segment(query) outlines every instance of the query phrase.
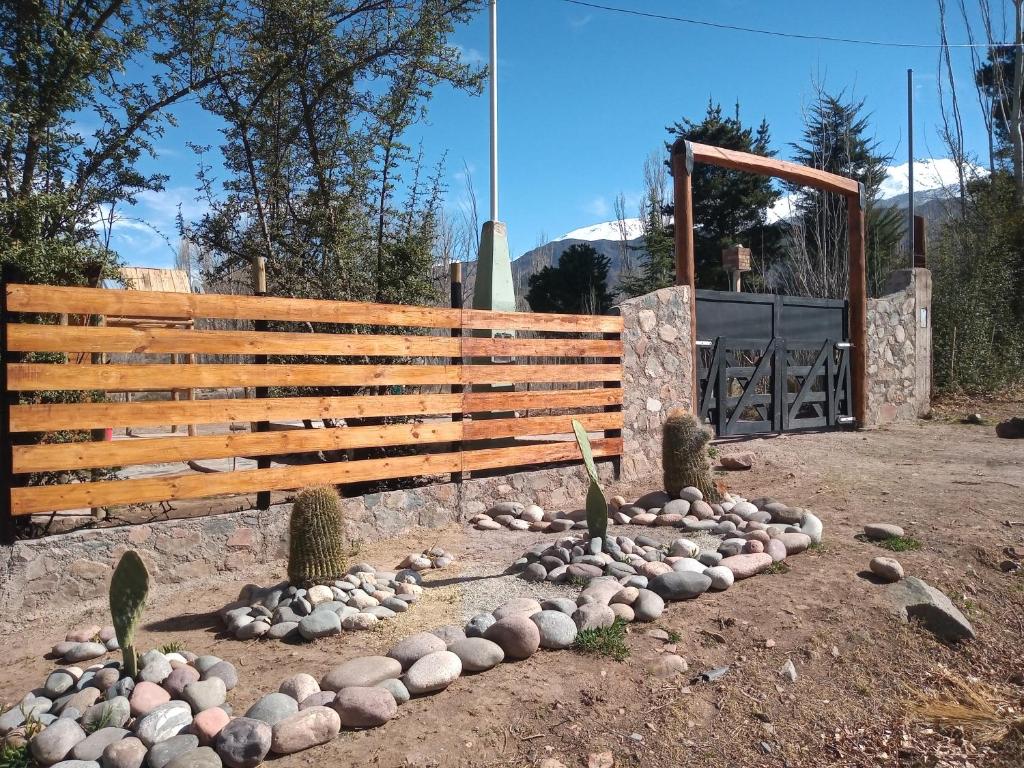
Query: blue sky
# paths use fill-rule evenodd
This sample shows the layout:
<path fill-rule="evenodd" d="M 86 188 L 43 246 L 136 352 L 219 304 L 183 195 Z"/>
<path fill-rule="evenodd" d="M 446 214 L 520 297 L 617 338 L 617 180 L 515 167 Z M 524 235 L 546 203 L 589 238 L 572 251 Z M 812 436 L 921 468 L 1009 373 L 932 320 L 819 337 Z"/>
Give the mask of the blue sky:
<path fill-rule="evenodd" d="M 900 164 L 906 160 L 906 68 L 914 68 L 916 81 L 915 157 L 922 158 L 945 156 L 936 128 L 940 117 L 936 83 L 939 50 L 890 48 L 779 38 L 634 17 L 576 6 L 557 0 L 499 0 L 499 54 L 501 219 L 508 223 L 513 257 L 578 227 L 613 218 L 613 198 L 623 192 L 632 216 L 642 189 L 641 167 L 647 154 L 664 146 L 666 126 L 684 116 L 700 119 L 710 96 L 730 111 L 738 99 L 744 121 L 768 120 L 779 156 L 788 156 L 788 143 L 799 139 L 802 115 L 815 78 L 866 100 L 876 136 Z M 939 38 L 936 0 L 864 0 L 855 4 L 830 0 L 716 0 L 595 0 L 603 4 L 724 23 L 801 33 L 932 44 Z M 194 191 L 197 159 L 186 147 L 187 140 L 217 144 L 216 125 L 193 104 L 177 108 L 180 127 L 169 129 L 146 168 L 170 174 L 165 193 L 144 195 L 115 227 L 114 245 L 129 264 L 171 266 L 178 237 L 174 223 L 179 204 L 187 219 L 203 211 Z M 441 88 L 431 102 L 427 122 L 411 131 L 410 140 L 422 141 L 428 162 L 446 153 L 450 208 L 457 210 L 464 193 L 463 166 L 470 168 L 482 211 L 486 212 L 488 180 L 488 99 Z M 971 81 L 969 53 L 957 50 L 953 55 L 960 85 L 968 147 L 980 154 L 986 140 Z M 487 11 L 453 37 L 468 61 L 482 62 L 487 48 Z M 961 23 L 953 20 L 949 42 L 966 41 Z"/>

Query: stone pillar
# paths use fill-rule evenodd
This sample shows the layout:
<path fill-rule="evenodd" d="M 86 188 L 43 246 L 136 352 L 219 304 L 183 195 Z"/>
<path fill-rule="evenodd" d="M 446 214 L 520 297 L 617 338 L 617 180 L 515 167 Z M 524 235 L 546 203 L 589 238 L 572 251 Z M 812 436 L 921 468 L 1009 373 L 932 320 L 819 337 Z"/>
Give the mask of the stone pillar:
<path fill-rule="evenodd" d="M 624 423 L 622 434 L 624 443 L 621 471 L 623 481 L 639 480 L 661 475 L 661 428 L 668 413 L 675 408 L 692 410 L 693 374 L 690 315 L 692 309 L 688 286 L 673 286 L 625 301 L 618 308 L 623 318 L 623 401 Z"/>

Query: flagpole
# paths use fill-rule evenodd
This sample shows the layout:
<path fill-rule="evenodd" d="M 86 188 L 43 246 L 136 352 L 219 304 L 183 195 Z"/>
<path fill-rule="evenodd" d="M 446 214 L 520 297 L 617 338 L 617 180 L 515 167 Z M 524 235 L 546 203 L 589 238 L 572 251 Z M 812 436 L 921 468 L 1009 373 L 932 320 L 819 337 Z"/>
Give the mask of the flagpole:
<path fill-rule="evenodd" d="M 490 62 L 489 73 L 490 95 L 490 221 L 498 221 L 498 97 L 497 66 L 497 0 L 490 0 Z"/>

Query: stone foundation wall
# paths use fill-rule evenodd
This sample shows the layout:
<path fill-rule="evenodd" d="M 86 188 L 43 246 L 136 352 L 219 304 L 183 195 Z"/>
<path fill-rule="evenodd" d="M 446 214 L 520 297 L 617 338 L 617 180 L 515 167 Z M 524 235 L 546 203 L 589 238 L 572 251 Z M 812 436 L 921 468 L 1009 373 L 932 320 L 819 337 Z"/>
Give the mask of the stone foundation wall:
<path fill-rule="evenodd" d="M 931 273 L 925 269 L 905 269 L 894 272 L 886 287 L 886 295 L 868 301 L 867 317 L 868 337 L 868 427 L 917 418 L 930 410 L 931 366 Z"/>
<path fill-rule="evenodd" d="M 689 410 L 693 407 L 693 367 L 690 317 L 691 305 L 688 286 L 678 286 L 663 289 L 623 302 L 619 307 L 624 323 L 624 355 L 623 364 L 624 412 L 622 476 L 625 481 L 661 475 L 661 427 L 670 411 L 677 408 Z"/>
<path fill-rule="evenodd" d="M 199 582 L 233 572 L 243 572 L 257 563 L 283 561 L 287 558 L 290 505 L 278 505 L 263 513 L 256 510 L 119 527 L 90 529 L 19 542 L 12 547 L 0 547 L 0 626 L 35 620 L 51 611 L 104 605 L 113 568 L 126 549 L 138 550 L 162 590 L 173 589 L 176 584 Z M 566 510 L 582 506 L 588 484 L 583 466 L 564 466 L 420 487 L 374 494 L 342 500 L 351 541 L 371 541 L 403 534 L 418 526 L 436 528 L 462 521 L 501 500 L 532 502 L 555 509 Z M 603 461 L 598 464 L 603 481 L 610 484 L 614 475 L 612 461 Z"/>

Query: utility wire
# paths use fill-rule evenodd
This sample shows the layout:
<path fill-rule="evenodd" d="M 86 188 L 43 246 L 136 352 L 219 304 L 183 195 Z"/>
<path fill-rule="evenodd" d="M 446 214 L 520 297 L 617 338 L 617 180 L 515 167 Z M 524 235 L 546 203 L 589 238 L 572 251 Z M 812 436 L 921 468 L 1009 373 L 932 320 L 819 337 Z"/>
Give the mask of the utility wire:
<path fill-rule="evenodd" d="M 955 43 L 951 44 L 933 43 L 916 43 L 896 42 L 804 34 L 774 30 L 761 29 L 647 12 L 632 9 L 609 6 L 583 0 L 561 0 L 561 2 L 593 9 L 640 17 L 688 24 L 724 30 L 795 39 L 885 47 L 918 49 L 959 48 L 965 49 L 999 47 L 1013 47 L 1014 43 Z"/>

